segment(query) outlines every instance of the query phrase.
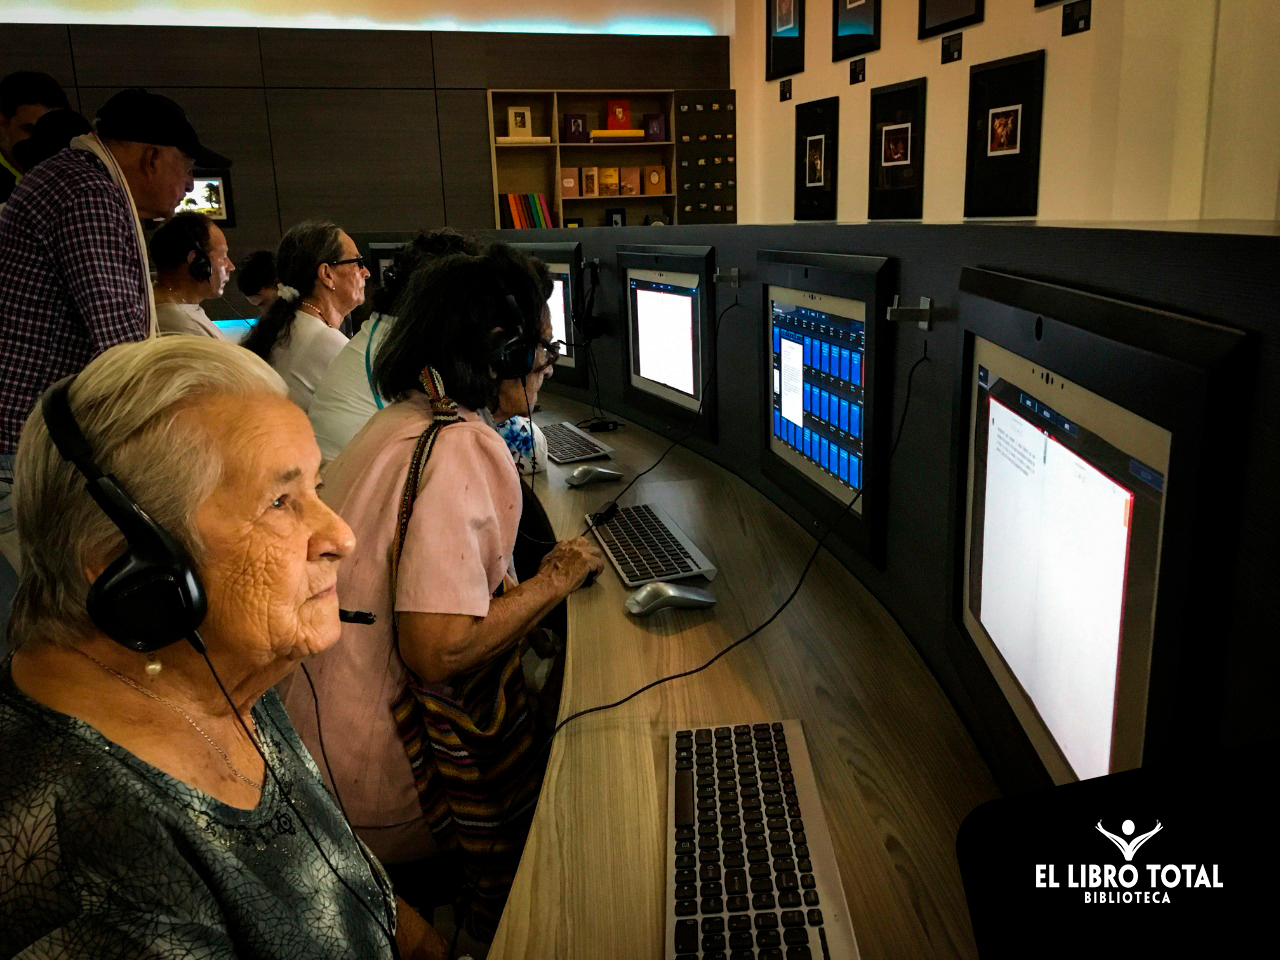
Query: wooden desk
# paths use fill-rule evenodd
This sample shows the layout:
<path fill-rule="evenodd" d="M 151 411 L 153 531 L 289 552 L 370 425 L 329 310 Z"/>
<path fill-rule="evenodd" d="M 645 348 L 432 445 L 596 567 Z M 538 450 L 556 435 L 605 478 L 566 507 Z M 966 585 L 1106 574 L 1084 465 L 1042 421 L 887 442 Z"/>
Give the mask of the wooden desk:
<path fill-rule="evenodd" d="M 839 563 L 823 552 L 795 600 L 774 624 L 700 674 L 654 688 L 621 707 L 575 720 L 558 736 L 523 859 L 489 958 L 551 959 L 662 958 L 665 939 L 665 858 L 668 734 L 678 727 L 799 718 L 804 726 L 862 958 L 975 957 L 976 951 L 954 848 L 958 826 L 975 806 L 999 795 L 991 776 L 942 691 L 892 618 Z M 655 678 L 693 668 L 767 618 L 790 593 L 815 541 L 749 485 L 696 455 L 678 447 L 620 501 L 660 504 L 720 568 L 711 588 L 719 603 L 708 611 L 666 610 L 645 619 L 632 618 L 622 607 L 628 592 L 612 568 L 570 599 L 568 654 L 561 715 L 620 698 Z M 572 489 L 563 480 L 569 468 L 553 465 L 534 485 L 560 537 L 582 532 L 584 514 L 604 503 L 660 455 L 667 442 L 634 425 L 600 437 L 616 449 L 614 459 L 627 480 Z M 544 394 L 540 424 L 586 417 L 584 405 Z"/>

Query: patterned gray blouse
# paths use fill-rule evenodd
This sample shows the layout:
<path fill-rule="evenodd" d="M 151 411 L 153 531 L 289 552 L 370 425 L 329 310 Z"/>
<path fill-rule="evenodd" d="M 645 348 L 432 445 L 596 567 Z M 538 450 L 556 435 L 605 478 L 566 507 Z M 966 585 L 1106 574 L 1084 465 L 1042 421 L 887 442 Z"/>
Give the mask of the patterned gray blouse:
<path fill-rule="evenodd" d="M 391 933 L 395 925 L 395 904 L 385 875 L 370 853 L 366 861 L 272 691 L 255 706 L 253 715 L 265 752 L 292 804 L 268 775 L 258 807 L 250 812 L 229 807 L 161 772 L 106 739 L 88 725 L 36 703 L 16 689 L 7 660 L 0 665 L 0 958 L 287 958 L 388 957 L 391 952 L 385 933 L 326 864 L 299 819 L 303 818 L 333 866 Z"/>

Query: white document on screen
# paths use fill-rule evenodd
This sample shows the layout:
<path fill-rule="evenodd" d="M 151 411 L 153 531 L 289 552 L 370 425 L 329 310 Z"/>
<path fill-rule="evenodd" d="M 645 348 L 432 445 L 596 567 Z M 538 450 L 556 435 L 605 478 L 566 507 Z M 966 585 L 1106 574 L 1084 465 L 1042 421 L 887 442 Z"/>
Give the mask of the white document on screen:
<path fill-rule="evenodd" d="M 1109 771 L 1124 588 L 1132 508 L 1132 494 L 1033 425 L 993 400 L 990 405 L 981 592 L 981 622 L 1081 779 L 1103 775 Z"/>

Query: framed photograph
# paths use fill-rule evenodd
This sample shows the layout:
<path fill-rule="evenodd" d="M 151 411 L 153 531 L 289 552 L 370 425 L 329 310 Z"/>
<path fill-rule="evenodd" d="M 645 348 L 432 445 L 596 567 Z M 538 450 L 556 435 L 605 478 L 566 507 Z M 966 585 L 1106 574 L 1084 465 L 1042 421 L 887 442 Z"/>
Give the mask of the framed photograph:
<path fill-rule="evenodd" d="M 580 184 L 580 196 L 588 198 L 599 196 L 598 171 L 598 167 L 581 167 Z"/>
<path fill-rule="evenodd" d="M 824 162 L 825 144 L 825 135 L 820 134 L 806 137 L 806 187 L 822 187 L 825 182 L 824 178 L 825 172 Z"/>
<path fill-rule="evenodd" d="M 911 122 L 896 124 L 889 124 L 882 127 L 881 132 L 881 166 L 886 167 L 909 165 L 911 161 Z"/>
<path fill-rule="evenodd" d="M 1019 153 L 1019 137 L 1022 106 L 1017 104 L 989 109 L 988 129 L 988 156 Z"/>
<path fill-rule="evenodd" d="M 182 198 L 174 212 L 194 212 L 204 214 L 224 227 L 235 227 L 234 209 L 232 203 L 229 173 L 225 170 L 205 170 L 197 169 L 192 173 L 193 189 Z"/>
<path fill-rule="evenodd" d="M 832 62 L 839 61 L 859 56 L 879 49 L 881 44 L 881 0 L 833 0 L 833 31 Z"/>
<path fill-rule="evenodd" d="M 836 220 L 839 126 L 839 97 L 832 97 L 796 105 L 795 121 L 795 207 L 794 216 L 796 220 Z"/>
<path fill-rule="evenodd" d="M 610 130 L 623 129 L 632 129 L 630 100 L 607 100 L 607 117 L 606 128 Z"/>
<path fill-rule="evenodd" d="M 923 39 L 954 31 L 966 26 L 982 22 L 984 18 L 984 0 L 919 0 L 918 38 Z"/>
<path fill-rule="evenodd" d="M 587 126 L 587 119 L 585 114 L 565 114 L 563 117 L 562 142 L 573 143 L 585 143 L 589 141 L 589 132 Z"/>
<path fill-rule="evenodd" d="M 626 213 L 625 208 L 616 207 L 614 208 L 606 208 L 604 214 L 605 226 L 626 226 Z"/>
<path fill-rule="evenodd" d="M 920 79 L 874 88 L 870 92 L 870 148 L 867 216 L 869 220 L 899 219 L 906 220 L 922 218 L 927 79 Z"/>
<path fill-rule="evenodd" d="M 526 106 L 518 106 L 507 108 L 508 126 L 508 135 L 514 137 L 529 137 L 533 136 L 531 113 L 531 108 Z"/>
<path fill-rule="evenodd" d="M 644 114 L 644 123 L 645 139 L 649 141 L 664 141 L 668 140 L 665 114 Z"/>
<path fill-rule="evenodd" d="M 804 68 L 804 29 L 805 7 L 804 0 L 765 0 L 766 28 L 766 80 L 773 80 L 803 72 Z"/>
<path fill-rule="evenodd" d="M 1039 173 L 1044 82 L 1045 52 L 1039 51 L 972 66 L 970 72 L 964 217 L 1034 217 L 1038 210 Z"/>

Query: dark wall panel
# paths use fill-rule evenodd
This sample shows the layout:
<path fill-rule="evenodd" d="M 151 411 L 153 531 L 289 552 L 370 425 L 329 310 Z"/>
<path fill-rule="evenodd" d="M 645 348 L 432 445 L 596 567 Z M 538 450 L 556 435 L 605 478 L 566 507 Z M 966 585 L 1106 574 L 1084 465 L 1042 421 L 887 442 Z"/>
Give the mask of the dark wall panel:
<path fill-rule="evenodd" d="M 263 85 L 257 30 L 249 28 L 200 28 L 141 26 L 108 26 L 86 25 L 71 27 L 71 34 L 78 84 L 89 87 L 225 87 L 246 86 L 259 87 Z"/>
<path fill-rule="evenodd" d="M 433 91 L 270 90 L 267 94 L 283 229 L 301 220 L 319 216 L 331 218 L 350 231 L 396 231 L 441 224 L 444 214 L 435 102 Z"/>
<path fill-rule="evenodd" d="M 280 234 L 275 185 L 267 123 L 265 95 L 261 89 L 153 88 L 156 92 L 174 98 L 187 112 L 203 143 L 234 160 L 230 175 L 236 227 L 226 229 L 232 257 L 238 259 L 254 248 L 275 248 Z M 81 92 L 86 108 L 92 112 L 115 92 L 115 88 L 84 88 Z"/>
<path fill-rule="evenodd" d="M 315 30 L 261 29 L 263 71 L 267 87 L 372 88 L 431 88 L 434 84 L 432 33 L 413 31 Z"/>
<path fill-rule="evenodd" d="M 76 107 L 75 77 L 67 26 L 60 25 L 36 24 L 0 24 L 0 77 L 19 70 L 35 70 L 49 74 L 65 88 L 72 106 Z"/>
<path fill-rule="evenodd" d="M 727 37 L 557 36 L 485 33 L 438 33 L 434 35 L 437 85 L 443 88 L 557 88 L 562 87 L 608 89 L 645 88 L 713 88 L 729 86 L 729 41 Z"/>
<path fill-rule="evenodd" d="M 440 145 L 447 224 L 460 229 L 493 228 L 492 171 L 488 139 L 487 98 L 484 90 L 441 90 L 437 92 L 440 128 Z"/>

